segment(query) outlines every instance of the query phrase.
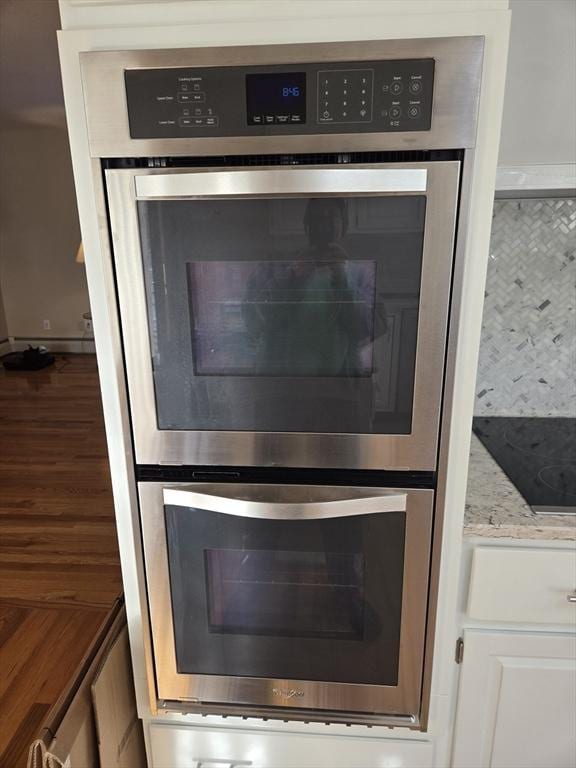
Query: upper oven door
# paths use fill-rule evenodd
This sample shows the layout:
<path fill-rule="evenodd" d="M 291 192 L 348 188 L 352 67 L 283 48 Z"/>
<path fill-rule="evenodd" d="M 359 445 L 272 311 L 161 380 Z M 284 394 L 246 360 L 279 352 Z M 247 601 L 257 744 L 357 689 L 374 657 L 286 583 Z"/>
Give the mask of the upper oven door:
<path fill-rule="evenodd" d="M 431 470 L 435 469 L 459 177 L 459 162 L 402 165 L 258 168 L 221 170 L 109 170 L 106 174 L 137 463 L 168 464 Z"/>

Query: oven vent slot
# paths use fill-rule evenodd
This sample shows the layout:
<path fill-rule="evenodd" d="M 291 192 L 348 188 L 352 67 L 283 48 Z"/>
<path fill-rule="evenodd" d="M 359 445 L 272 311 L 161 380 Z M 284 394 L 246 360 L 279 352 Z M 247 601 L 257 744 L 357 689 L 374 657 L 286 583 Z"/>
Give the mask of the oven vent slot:
<path fill-rule="evenodd" d="M 104 168 L 116 168 L 120 169 L 160 167 L 165 168 L 245 167 L 280 166 L 303 166 L 393 163 L 435 162 L 451 160 L 461 160 L 463 153 L 458 150 L 401 150 L 395 151 L 334 153 L 241 155 L 219 156 L 184 157 L 120 158 L 104 159 L 103 164 Z"/>
<path fill-rule="evenodd" d="M 435 487 L 435 472 L 423 471 L 357 470 L 280 468 L 270 467 L 228 467 L 221 469 L 208 466 L 180 466 L 136 465 L 137 480 L 147 482 L 227 482 L 351 486 L 398 488 L 404 487 L 428 489 Z"/>

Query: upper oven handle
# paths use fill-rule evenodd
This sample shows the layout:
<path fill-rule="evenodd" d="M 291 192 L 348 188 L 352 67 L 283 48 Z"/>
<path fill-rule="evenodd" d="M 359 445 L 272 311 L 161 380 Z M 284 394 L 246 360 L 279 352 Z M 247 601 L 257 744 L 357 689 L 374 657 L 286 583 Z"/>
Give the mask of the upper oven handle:
<path fill-rule="evenodd" d="M 298 502 L 262 501 L 218 495 L 207 492 L 172 487 L 163 489 L 163 503 L 177 506 L 192 507 L 241 517 L 283 520 L 305 520 L 335 518 L 392 512 L 406 512 L 407 492 L 380 492 L 356 498 L 346 498 Z"/>
<path fill-rule="evenodd" d="M 225 198 L 314 195 L 321 196 L 339 195 L 424 193 L 427 187 L 427 168 L 287 168 L 274 169 L 179 172 L 135 175 L 135 190 L 137 199 Z"/>

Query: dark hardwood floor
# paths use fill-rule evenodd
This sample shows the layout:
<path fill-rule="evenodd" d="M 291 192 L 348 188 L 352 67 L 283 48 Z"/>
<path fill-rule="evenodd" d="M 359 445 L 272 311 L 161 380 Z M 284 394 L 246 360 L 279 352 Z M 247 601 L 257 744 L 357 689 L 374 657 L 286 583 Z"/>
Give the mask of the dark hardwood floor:
<path fill-rule="evenodd" d="M 37 372 L 8 372 L 0 367 L 0 766 L 10 768 L 25 766 L 27 746 L 37 734 L 48 711 L 66 689 L 122 588 L 100 396 L 95 356 L 83 355 L 59 356 L 54 366 Z"/>

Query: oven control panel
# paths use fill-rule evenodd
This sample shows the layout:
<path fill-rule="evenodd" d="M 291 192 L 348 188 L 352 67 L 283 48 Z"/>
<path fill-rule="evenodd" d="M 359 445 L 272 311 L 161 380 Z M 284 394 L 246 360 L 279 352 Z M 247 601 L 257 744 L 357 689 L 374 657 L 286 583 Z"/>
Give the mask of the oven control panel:
<path fill-rule="evenodd" d="M 378 132 L 410 132 L 430 130 L 433 118 L 434 58 L 419 59 L 279 65 L 262 67 L 226 67 L 143 69 L 126 69 L 124 73 L 130 134 L 133 139 L 234 136 L 314 134 Z"/>

